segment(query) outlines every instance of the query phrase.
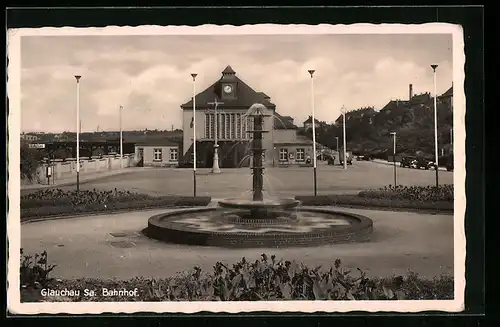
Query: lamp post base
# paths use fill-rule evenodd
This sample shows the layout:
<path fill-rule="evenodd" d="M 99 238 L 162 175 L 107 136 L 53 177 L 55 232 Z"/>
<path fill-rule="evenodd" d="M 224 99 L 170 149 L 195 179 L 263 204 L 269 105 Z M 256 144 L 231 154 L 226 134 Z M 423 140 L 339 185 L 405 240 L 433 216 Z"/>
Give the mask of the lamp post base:
<path fill-rule="evenodd" d="M 218 150 L 216 145 L 214 152 L 213 165 L 211 173 L 217 174 L 221 172 L 219 167 L 219 163 Z"/>

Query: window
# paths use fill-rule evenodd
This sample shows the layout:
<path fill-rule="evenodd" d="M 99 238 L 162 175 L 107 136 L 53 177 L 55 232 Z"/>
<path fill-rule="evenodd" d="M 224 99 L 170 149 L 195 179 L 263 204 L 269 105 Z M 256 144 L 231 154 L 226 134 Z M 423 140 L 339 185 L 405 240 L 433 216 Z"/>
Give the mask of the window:
<path fill-rule="evenodd" d="M 296 160 L 299 161 L 304 161 L 305 159 L 305 149 L 303 148 L 297 148 L 296 151 Z"/>
<path fill-rule="evenodd" d="M 170 151 L 170 161 L 178 161 L 178 149 L 176 148 L 171 148 Z"/>
<path fill-rule="evenodd" d="M 236 137 L 236 127 L 235 116 L 237 116 L 233 113 L 231 113 L 230 116 L 230 137 L 231 139 L 235 139 Z"/>
<path fill-rule="evenodd" d="M 283 148 L 279 150 L 279 160 L 282 161 L 287 161 L 288 159 L 288 149 L 284 148 Z"/>
<path fill-rule="evenodd" d="M 242 135 L 242 127 L 241 118 L 241 114 L 236 114 L 236 138 L 239 139 L 243 138 Z"/>
<path fill-rule="evenodd" d="M 249 137 L 247 132 L 248 128 L 248 119 L 247 121 L 246 117 L 241 117 L 240 123 L 242 124 L 242 139 L 247 139 Z"/>
<path fill-rule="evenodd" d="M 224 114 L 222 114 L 220 115 L 221 119 L 219 127 L 220 131 L 220 139 L 226 139 L 226 123 L 227 125 L 226 119 L 226 115 Z"/>
<path fill-rule="evenodd" d="M 231 131 L 231 115 L 229 114 L 225 114 L 225 137 L 226 139 L 230 139 L 231 137 L 230 133 Z"/>
<path fill-rule="evenodd" d="M 210 137 L 211 131 L 210 127 L 211 127 L 210 121 L 211 123 L 211 114 L 205 114 L 205 138 L 209 139 Z"/>
<path fill-rule="evenodd" d="M 154 161 L 162 161 L 162 149 L 158 148 L 156 150 L 155 148 L 153 152 L 154 154 Z"/>

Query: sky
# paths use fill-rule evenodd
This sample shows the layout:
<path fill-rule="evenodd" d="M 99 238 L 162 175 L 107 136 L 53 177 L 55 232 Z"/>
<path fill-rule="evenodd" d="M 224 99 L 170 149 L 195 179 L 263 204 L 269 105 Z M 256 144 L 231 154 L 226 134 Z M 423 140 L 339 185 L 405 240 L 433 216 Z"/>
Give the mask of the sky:
<path fill-rule="evenodd" d="M 191 100 L 193 87 L 191 73 L 197 73 L 196 88 L 199 93 L 219 79 L 224 68 L 229 64 L 236 72 L 237 76 L 254 89 L 270 96 L 279 114 L 292 116 L 299 125 L 311 114 L 311 84 L 308 69 L 314 69 L 314 97 L 316 118 L 331 123 L 339 116 L 342 106 L 350 110 L 365 106 L 373 106 L 379 110 L 391 99 L 408 99 L 408 84 L 413 84 L 413 93 L 433 92 L 433 74 L 429 64 L 437 64 L 437 93 L 444 93 L 452 84 L 452 34 L 345 35 L 332 34 L 328 35 L 194 35 L 116 36 L 23 36 L 21 42 L 21 131 L 26 132 L 53 132 L 76 131 L 76 82 L 74 75 L 82 75 L 80 82 L 80 113 L 82 124 L 82 132 L 119 130 L 119 106 L 123 105 L 122 124 L 124 130 L 159 129 L 181 128 L 182 113 L 179 105 Z"/>

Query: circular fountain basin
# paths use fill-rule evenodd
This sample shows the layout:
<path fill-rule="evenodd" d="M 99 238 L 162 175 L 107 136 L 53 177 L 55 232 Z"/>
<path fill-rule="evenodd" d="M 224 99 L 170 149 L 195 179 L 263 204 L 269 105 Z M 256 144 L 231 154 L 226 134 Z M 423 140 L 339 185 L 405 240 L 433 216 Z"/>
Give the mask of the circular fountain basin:
<path fill-rule="evenodd" d="M 285 210 L 294 208 L 300 206 L 300 201 L 293 199 L 265 199 L 261 201 L 255 201 L 247 199 L 226 199 L 218 201 L 218 205 L 223 208 L 230 208 L 248 210 L 261 210 L 272 209 L 276 210 L 278 209 Z"/>
<path fill-rule="evenodd" d="M 304 208 L 280 211 L 280 214 L 272 219 L 247 219 L 248 210 L 230 209 L 224 208 L 180 209 L 151 217 L 148 222 L 148 228 L 144 231 L 149 237 L 170 243 L 192 245 L 237 248 L 256 248 L 261 247 L 272 248 L 301 247 L 343 243 L 362 242 L 369 241 L 373 228 L 373 223 L 369 218 L 359 215 L 321 208 Z"/>

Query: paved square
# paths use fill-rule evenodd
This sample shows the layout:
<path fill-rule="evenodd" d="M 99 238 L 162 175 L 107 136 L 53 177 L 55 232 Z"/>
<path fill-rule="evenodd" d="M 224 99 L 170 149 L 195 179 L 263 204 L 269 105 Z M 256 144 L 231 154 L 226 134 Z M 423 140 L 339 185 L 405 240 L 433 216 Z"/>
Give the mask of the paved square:
<path fill-rule="evenodd" d="M 193 177 L 191 169 L 175 169 L 145 168 L 141 170 L 134 170 L 130 173 L 106 177 L 80 184 L 82 189 L 110 189 L 128 190 L 132 192 L 143 193 L 155 196 L 170 195 L 193 196 Z M 346 171 L 340 166 L 329 166 L 322 162 L 318 162 L 317 183 L 318 194 L 332 194 L 353 193 L 368 189 L 383 187 L 394 183 L 393 166 L 373 162 L 355 161 Z M 209 169 L 198 169 L 197 174 L 197 195 L 218 198 L 251 197 L 252 177 L 250 168 L 241 168 L 237 169 L 223 169 L 221 174 L 212 174 Z M 264 170 L 264 184 L 265 192 L 271 196 L 280 196 L 291 197 L 297 195 L 313 195 L 313 170 L 309 167 L 291 167 L 287 168 L 269 167 Z M 414 185 L 427 186 L 435 184 L 435 172 L 430 170 L 419 170 L 397 167 L 397 185 Z M 453 184 L 453 172 L 439 171 L 439 179 L 441 184 Z M 65 190 L 75 189 L 75 185 L 60 187 Z"/>

